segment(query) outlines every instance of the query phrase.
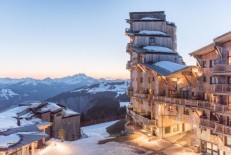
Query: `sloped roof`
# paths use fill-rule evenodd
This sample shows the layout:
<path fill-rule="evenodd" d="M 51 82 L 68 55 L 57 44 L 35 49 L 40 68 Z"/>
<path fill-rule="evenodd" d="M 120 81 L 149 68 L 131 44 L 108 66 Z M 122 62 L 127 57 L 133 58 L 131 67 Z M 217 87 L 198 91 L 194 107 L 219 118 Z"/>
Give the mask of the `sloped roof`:
<path fill-rule="evenodd" d="M 132 47 L 130 48 L 136 52 L 141 53 L 152 53 L 167 54 L 178 54 L 178 53 L 174 51 L 170 51 L 164 50 L 166 51 L 156 50 L 149 50 L 144 48 L 136 47 Z"/>
<path fill-rule="evenodd" d="M 173 62 L 167 61 L 161 61 L 157 62 L 153 64 L 147 64 L 143 63 L 141 64 L 148 68 L 156 72 L 161 75 L 166 76 L 170 74 L 186 68 L 188 68 L 188 66 L 182 64 L 178 64 Z"/>
<path fill-rule="evenodd" d="M 195 51 L 190 53 L 189 55 L 192 56 L 196 57 L 194 56 L 200 56 L 211 52 L 215 50 L 215 47 L 213 43 L 210 44 L 199 49 Z"/>
<path fill-rule="evenodd" d="M 12 128 L 6 131 L 2 132 L 0 132 L 0 150 L 6 150 L 19 148 L 23 146 L 31 143 L 48 137 L 48 135 L 40 131 L 36 126 L 37 125 L 32 125 L 30 126 L 25 126 L 14 128 Z M 9 138 L 7 137 L 11 138 L 11 142 L 10 144 L 6 144 L 5 138 Z"/>

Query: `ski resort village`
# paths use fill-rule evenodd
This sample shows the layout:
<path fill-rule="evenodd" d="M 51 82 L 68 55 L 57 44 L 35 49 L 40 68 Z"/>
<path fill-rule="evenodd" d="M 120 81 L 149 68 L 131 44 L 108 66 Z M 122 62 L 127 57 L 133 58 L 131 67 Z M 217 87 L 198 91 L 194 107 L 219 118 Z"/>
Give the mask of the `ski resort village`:
<path fill-rule="evenodd" d="M 166 20 L 166 15 L 164 11 L 154 11 L 150 12 L 130 12 L 126 23 L 125 36 L 129 41 L 123 54 L 130 57 L 125 67 L 130 75 L 129 80 L 117 80 L 95 79 L 82 74 L 62 78 L 38 80 L 30 79 L 0 79 L 0 133 L 0 155 L 142 155 L 231 155 L 231 31 L 211 39 L 211 43 L 196 50 L 187 51 L 189 55 L 196 61 L 195 65 L 188 66 L 186 61 L 177 50 L 177 24 Z M 37 92 L 43 92 L 42 96 Z M 38 103 L 32 100 L 40 100 Z M 189 41 L 196 38 L 191 37 Z"/>

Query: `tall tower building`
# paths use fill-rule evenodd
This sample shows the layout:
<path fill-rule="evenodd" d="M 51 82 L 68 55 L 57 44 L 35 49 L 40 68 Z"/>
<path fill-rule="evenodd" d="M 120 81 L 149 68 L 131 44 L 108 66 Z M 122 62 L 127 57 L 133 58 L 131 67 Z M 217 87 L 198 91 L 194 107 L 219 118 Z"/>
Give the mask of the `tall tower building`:
<path fill-rule="evenodd" d="M 128 88 L 127 93 L 130 98 L 130 104 L 127 111 L 127 122 L 125 126 L 126 130 L 132 132 L 138 131 L 144 133 L 151 138 L 154 136 L 163 138 L 188 131 L 192 131 L 195 135 L 195 141 L 198 147 L 198 151 L 205 153 L 225 155 L 231 154 L 231 61 L 231 32 L 225 34 L 214 39 L 213 43 L 189 54 L 197 59 L 197 66 L 186 66 L 181 57 L 177 52 L 176 33 L 176 28 L 175 24 L 167 21 L 164 12 L 130 12 L 130 19 L 126 20 L 130 24 L 130 28 L 126 29 L 126 35 L 131 39 L 127 46 L 127 52 L 130 56 L 130 60 L 127 63 L 127 69 L 130 71 L 131 77 L 130 87 Z M 195 143 L 190 144 L 195 146 Z"/>
<path fill-rule="evenodd" d="M 159 12 L 130 12 L 130 19 L 126 20 L 130 24 L 130 28 L 126 29 L 127 36 L 130 37 L 130 42 L 127 46 L 127 51 L 130 55 L 130 60 L 127 64 L 127 69 L 129 69 L 131 74 L 131 84 L 128 90 L 128 94 L 131 99 L 131 104 L 128 111 L 128 120 L 127 127 L 131 129 L 132 127 L 136 128 L 141 128 L 150 136 L 154 135 L 163 138 L 178 133 L 192 129 L 192 125 L 186 125 L 184 123 L 173 120 L 171 117 L 176 115 L 174 111 L 174 107 L 170 105 L 166 105 L 163 101 L 159 104 L 155 104 L 154 96 L 158 96 L 169 97 L 179 95 L 177 93 L 176 89 L 184 89 L 176 86 L 177 82 L 176 78 L 173 74 L 180 70 L 191 71 L 192 67 L 187 67 L 184 63 L 181 56 L 177 53 L 176 32 L 176 24 L 166 21 L 165 12 L 161 11 Z M 185 91 L 180 95 L 185 97 L 189 97 L 188 91 L 184 87 Z"/>

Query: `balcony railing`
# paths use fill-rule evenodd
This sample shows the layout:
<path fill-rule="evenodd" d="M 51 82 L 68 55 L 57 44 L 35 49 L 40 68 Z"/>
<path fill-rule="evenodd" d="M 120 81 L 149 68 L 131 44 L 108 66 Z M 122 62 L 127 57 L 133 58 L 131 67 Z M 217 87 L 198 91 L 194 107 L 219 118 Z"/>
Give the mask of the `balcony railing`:
<path fill-rule="evenodd" d="M 147 99 L 148 98 L 148 94 L 144 93 L 137 93 L 133 92 L 132 96 L 135 97 L 142 99 Z"/>
<path fill-rule="evenodd" d="M 125 31 L 125 33 L 131 33 L 132 32 L 130 28 L 126 28 Z"/>
<path fill-rule="evenodd" d="M 126 47 L 126 52 L 128 52 L 130 47 L 133 45 L 130 43 L 128 43 Z"/>
<path fill-rule="evenodd" d="M 214 92 L 217 93 L 231 93 L 231 85 L 229 84 L 214 84 Z"/>
<path fill-rule="evenodd" d="M 222 73 L 231 72 L 231 65 L 223 64 L 216 64 L 218 65 L 214 65 L 213 69 L 214 67 L 214 73 Z"/>
<path fill-rule="evenodd" d="M 127 62 L 126 67 L 128 69 L 137 64 L 138 62 L 138 60 L 136 59 L 132 60 L 131 60 Z"/>
<path fill-rule="evenodd" d="M 224 59 L 217 59 L 214 61 L 215 65 L 225 64 L 226 63 Z"/>
<path fill-rule="evenodd" d="M 212 121 L 208 119 L 205 119 L 201 118 L 200 121 L 200 126 L 205 127 L 206 127 L 210 128 L 215 129 L 215 121 Z"/>
<path fill-rule="evenodd" d="M 222 125 L 222 124 L 215 123 L 215 130 L 218 134 L 219 133 L 231 136 L 231 126 Z"/>
<path fill-rule="evenodd" d="M 156 125 L 157 121 L 156 123 L 156 120 L 153 120 L 146 118 L 143 116 L 137 114 L 133 111 L 132 110 L 128 110 L 127 113 L 131 116 L 135 118 L 137 120 L 143 123 L 143 124 L 150 125 Z"/>
<path fill-rule="evenodd" d="M 154 101 L 162 103 L 172 104 L 184 106 L 199 108 L 204 109 L 208 109 L 216 112 L 220 112 L 231 111 L 231 106 L 227 105 L 224 105 L 212 103 L 208 101 L 195 100 L 189 99 L 172 98 L 168 97 L 160 96 L 154 96 Z"/>

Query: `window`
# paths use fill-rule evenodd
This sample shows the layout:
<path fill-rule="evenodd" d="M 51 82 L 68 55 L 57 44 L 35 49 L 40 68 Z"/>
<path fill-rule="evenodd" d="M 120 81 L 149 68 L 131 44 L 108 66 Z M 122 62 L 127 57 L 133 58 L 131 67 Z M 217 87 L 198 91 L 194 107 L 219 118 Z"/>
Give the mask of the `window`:
<path fill-rule="evenodd" d="M 206 76 L 203 76 L 203 82 L 206 82 Z"/>
<path fill-rule="evenodd" d="M 213 67 L 215 64 L 215 60 L 210 60 L 210 67 Z"/>
<path fill-rule="evenodd" d="M 228 60 L 230 66 L 231 64 L 231 51 L 228 51 Z"/>
<path fill-rule="evenodd" d="M 188 108 L 184 108 L 183 114 L 184 113 L 185 115 L 189 115 L 189 109 Z"/>
<path fill-rule="evenodd" d="M 231 146 L 231 138 L 230 137 L 226 137 L 225 140 L 225 145 L 227 146 Z"/>
<path fill-rule="evenodd" d="M 151 77 L 148 77 L 148 83 L 151 83 Z"/>
<path fill-rule="evenodd" d="M 173 106 L 169 106 L 168 109 L 168 111 L 173 112 L 174 111 Z"/>
<path fill-rule="evenodd" d="M 165 128 L 165 134 L 169 134 L 170 132 L 170 126 L 166 127 Z"/>
<path fill-rule="evenodd" d="M 141 84 L 143 82 L 143 78 L 141 76 L 140 80 Z"/>
<path fill-rule="evenodd" d="M 217 82 L 217 78 L 212 76 L 210 78 L 210 84 L 216 84 Z"/>
<path fill-rule="evenodd" d="M 206 61 L 202 61 L 202 67 L 205 68 L 206 68 Z"/>
<path fill-rule="evenodd" d="M 149 43 L 150 45 L 154 45 L 155 43 L 155 38 L 154 37 L 150 37 L 149 39 Z"/>

